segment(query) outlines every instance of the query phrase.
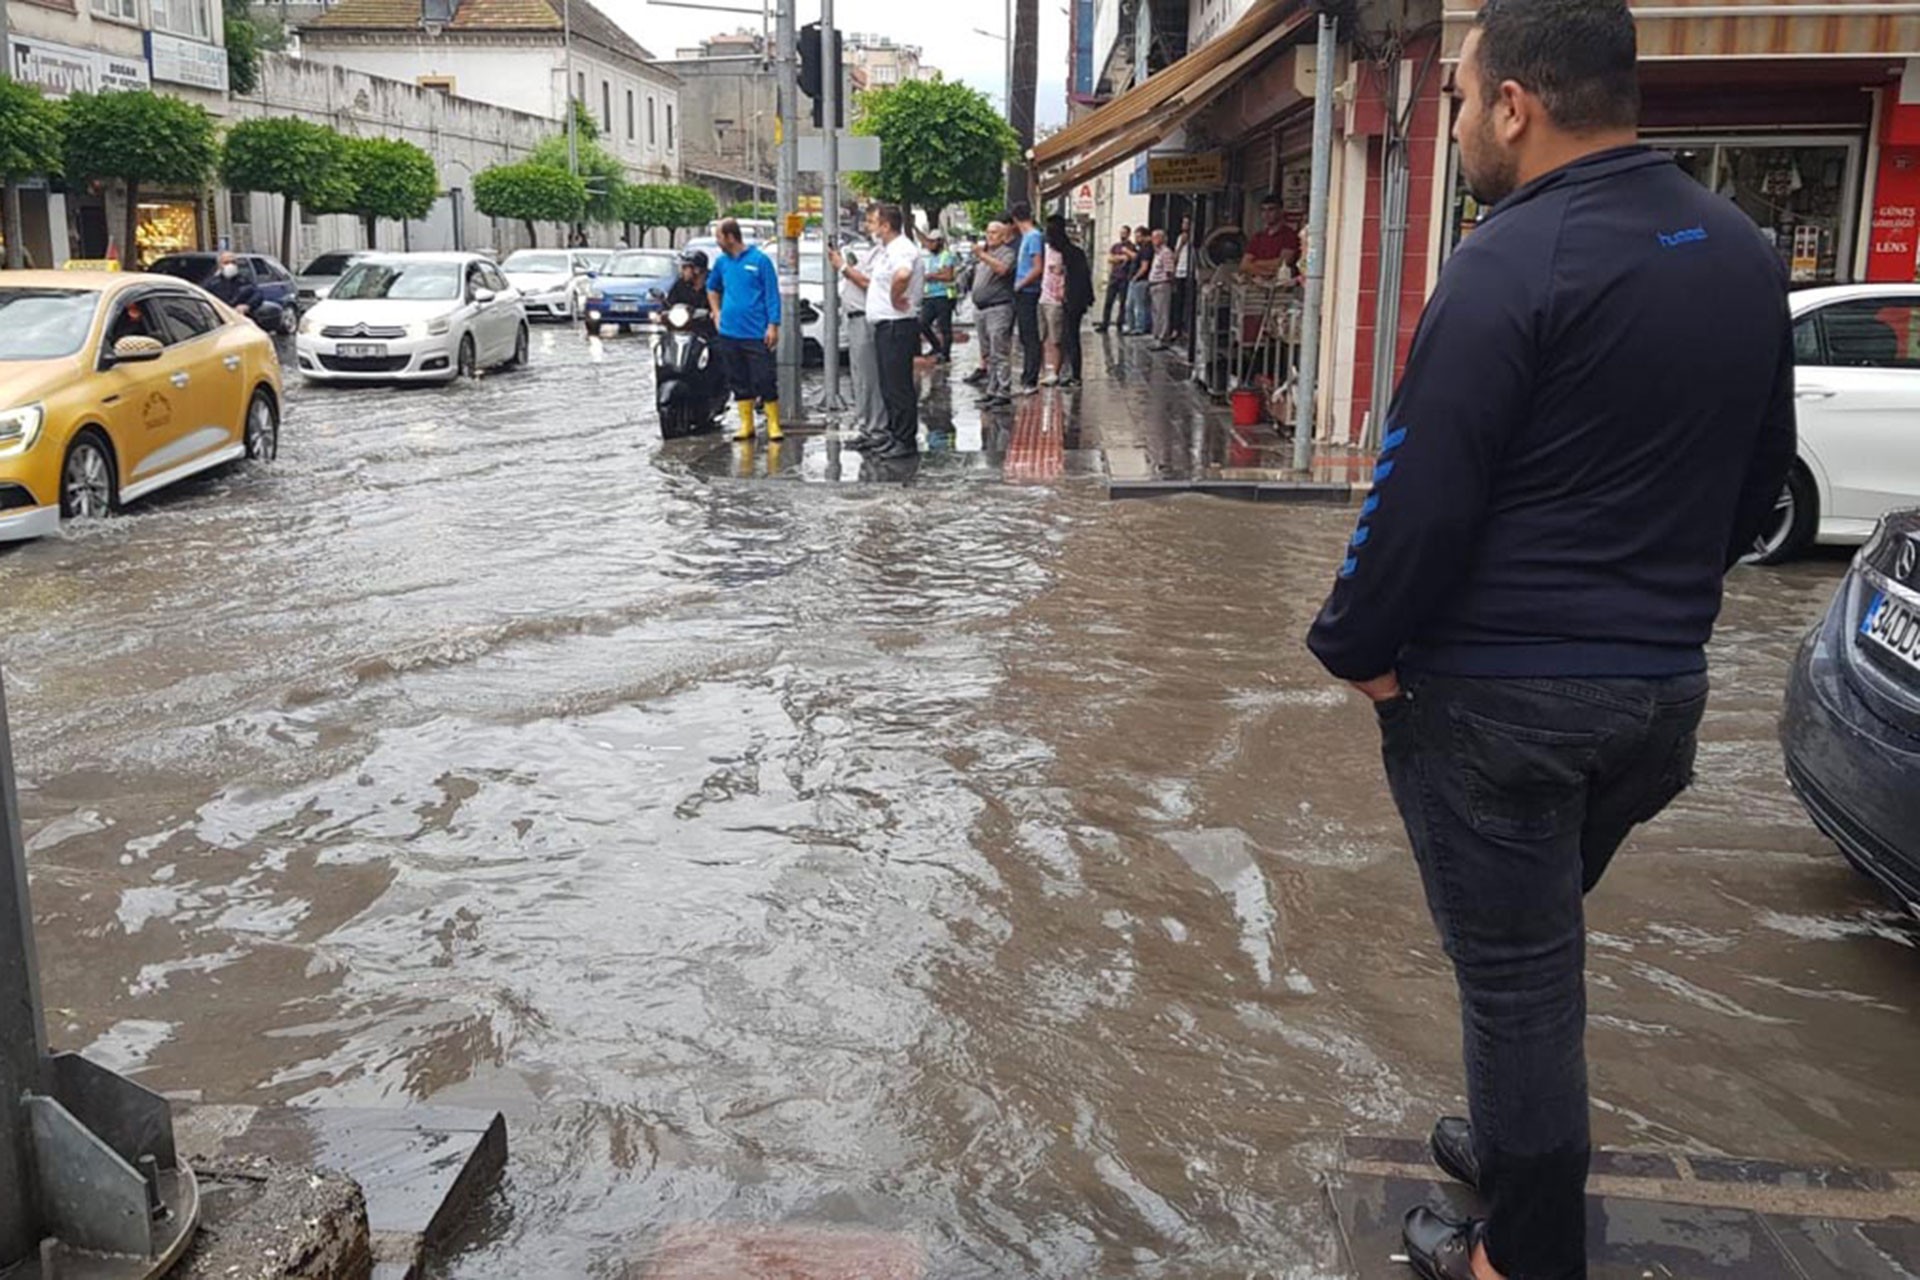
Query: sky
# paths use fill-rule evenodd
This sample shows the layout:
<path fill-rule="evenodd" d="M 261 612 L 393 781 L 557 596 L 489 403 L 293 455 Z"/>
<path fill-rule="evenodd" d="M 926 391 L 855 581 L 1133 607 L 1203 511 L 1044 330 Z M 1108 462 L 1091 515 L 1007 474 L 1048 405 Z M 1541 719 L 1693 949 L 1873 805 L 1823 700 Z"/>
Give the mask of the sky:
<path fill-rule="evenodd" d="M 1005 24 L 1005 4 L 956 5 L 894 0 L 835 0 L 835 22 L 844 31 L 890 36 L 895 42 L 921 47 L 923 63 L 940 69 L 947 79 L 962 81 L 982 91 L 996 107 L 1004 107 L 1005 45 L 998 36 Z M 707 2 L 754 9 L 754 16 L 666 6 L 641 0 L 593 0 L 657 57 L 671 57 L 677 48 L 693 46 L 704 38 L 744 26 L 759 29 L 758 9 L 751 0 L 701 0 Z M 1064 123 L 1069 24 L 1066 0 L 1039 0 L 1040 40 L 1036 119 L 1041 128 Z M 799 25 L 819 19 L 819 0 L 796 0 Z"/>

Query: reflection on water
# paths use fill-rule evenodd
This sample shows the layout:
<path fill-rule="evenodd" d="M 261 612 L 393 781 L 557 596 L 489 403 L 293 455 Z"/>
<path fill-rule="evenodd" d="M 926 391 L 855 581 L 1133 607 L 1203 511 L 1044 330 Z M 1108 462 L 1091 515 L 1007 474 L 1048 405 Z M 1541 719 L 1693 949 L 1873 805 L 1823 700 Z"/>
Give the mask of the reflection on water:
<path fill-rule="evenodd" d="M 297 391 L 278 472 L 216 476 L 86 533 L 0 553 L 0 594 L 54 1034 L 169 1088 L 225 1099 L 396 1105 L 421 1100 L 501 1107 L 514 1135 L 509 1178 L 451 1269 L 455 1275 L 624 1275 L 699 1238 L 699 1224 L 859 1228 L 876 1257 L 921 1259 L 934 1276 L 1323 1274 L 1334 1256 L 1313 1173 L 1337 1130 L 1418 1130 L 1459 1095 L 1453 994 L 1383 787 L 1369 713 L 1314 669 L 1298 639 L 1326 584 L 1349 514 L 1193 500 L 1117 505 L 1062 475 L 1078 425 L 1056 399 L 952 434 L 1001 442 L 1012 484 L 771 484 L 696 465 L 696 443 L 658 454 L 642 343 L 543 333 L 534 371 L 440 391 Z M 1835 560 L 1736 576 L 1698 790 L 1637 839 L 1593 904 L 1594 1082 L 1601 1139 L 1871 1163 L 1911 1160 L 1914 938 L 1813 832 L 1782 785 L 1771 731 L 1786 657 L 1838 576 Z M 782 467 L 829 465 L 820 440 L 790 440 Z"/>

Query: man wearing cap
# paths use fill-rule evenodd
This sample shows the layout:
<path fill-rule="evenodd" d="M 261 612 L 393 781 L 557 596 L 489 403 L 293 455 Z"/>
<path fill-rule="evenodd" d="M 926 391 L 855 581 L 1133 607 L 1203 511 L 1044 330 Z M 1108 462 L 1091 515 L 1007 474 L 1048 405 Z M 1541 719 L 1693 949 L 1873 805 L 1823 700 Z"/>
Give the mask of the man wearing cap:
<path fill-rule="evenodd" d="M 704 250 L 690 249 L 679 253 L 679 275 L 666 296 L 664 306 L 669 309 L 676 305 L 684 305 L 692 312 L 701 314 L 689 323 L 711 341 L 715 333 L 713 322 L 708 310 L 709 304 L 707 289 L 708 260 Z"/>
<path fill-rule="evenodd" d="M 948 249 L 943 230 L 933 226 L 924 237 L 926 270 L 924 292 L 920 322 L 921 333 L 936 361 L 942 365 L 950 362 L 953 340 L 953 319 L 956 303 L 954 282 L 957 274 L 957 257 Z"/>

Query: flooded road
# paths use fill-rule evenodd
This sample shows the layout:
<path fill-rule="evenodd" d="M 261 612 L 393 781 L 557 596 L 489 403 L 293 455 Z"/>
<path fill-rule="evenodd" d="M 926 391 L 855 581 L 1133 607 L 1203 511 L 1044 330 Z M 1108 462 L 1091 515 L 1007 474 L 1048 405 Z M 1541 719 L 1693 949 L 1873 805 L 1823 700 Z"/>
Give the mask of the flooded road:
<path fill-rule="evenodd" d="M 1382 780 L 1372 713 L 1316 669 L 1299 640 L 1328 583 L 1352 513 L 1194 499 L 1112 504 L 1096 483 L 848 485 L 710 479 L 657 439 L 640 345 L 539 329 L 532 370 L 442 390 L 294 389 L 278 469 L 192 482 L 100 528 L 0 553 L 1 651 L 16 728 L 51 1034 L 150 1085 L 226 1101 L 499 1107 L 513 1135 L 510 1171 L 447 1275 L 640 1277 L 686 1223 L 857 1227 L 932 1276 L 1323 1276 L 1337 1257 L 1314 1171 L 1341 1130 L 1420 1132 L 1460 1091 L 1454 991 Z M 1813 830 L 1784 785 L 1773 731 L 1787 659 L 1845 564 L 1835 556 L 1734 575 L 1696 789 L 1629 845 L 1591 905 L 1592 1074 L 1601 1142 L 1911 1166 L 1919 1127 L 1916 936 Z"/>

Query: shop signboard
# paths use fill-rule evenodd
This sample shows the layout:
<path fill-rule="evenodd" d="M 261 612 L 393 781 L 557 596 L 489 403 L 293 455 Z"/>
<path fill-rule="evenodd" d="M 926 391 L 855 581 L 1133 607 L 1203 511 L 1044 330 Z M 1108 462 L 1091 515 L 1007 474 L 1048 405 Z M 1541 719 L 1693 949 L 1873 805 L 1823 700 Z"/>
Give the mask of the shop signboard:
<path fill-rule="evenodd" d="M 1095 192 L 1092 183 L 1082 183 L 1075 190 L 1073 200 L 1073 211 L 1077 217 L 1092 217 L 1095 212 Z"/>
<path fill-rule="evenodd" d="M 1224 152 L 1212 151 L 1200 153 L 1149 155 L 1147 159 L 1147 189 L 1151 193 L 1218 191 L 1226 186 L 1226 162 Z"/>
<path fill-rule="evenodd" d="M 15 80 L 36 86 L 49 97 L 62 98 L 74 93 L 92 93 L 98 88 L 98 55 L 93 51 L 33 38 L 10 37 L 12 75 Z"/>
<path fill-rule="evenodd" d="M 225 50 L 221 47 L 157 32 L 147 32 L 148 55 L 153 79 L 223 93 L 228 90 L 228 65 Z"/>
<path fill-rule="evenodd" d="M 1866 281 L 1912 283 L 1920 278 L 1920 145 L 1883 145 L 1880 152 L 1870 219 Z M 1885 137 L 1896 138 L 1920 135 L 1920 103 L 1890 103 Z"/>
<path fill-rule="evenodd" d="M 13 78 L 37 87 L 48 96 L 60 99 L 74 93 L 147 88 L 151 82 L 146 63 L 140 58 L 81 48 L 33 38 L 12 37 L 10 41 Z"/>

